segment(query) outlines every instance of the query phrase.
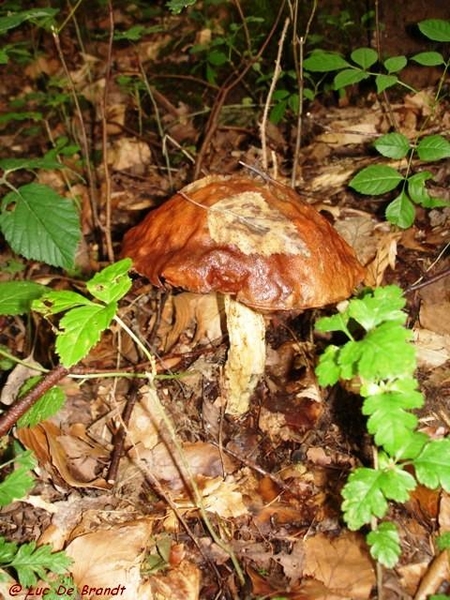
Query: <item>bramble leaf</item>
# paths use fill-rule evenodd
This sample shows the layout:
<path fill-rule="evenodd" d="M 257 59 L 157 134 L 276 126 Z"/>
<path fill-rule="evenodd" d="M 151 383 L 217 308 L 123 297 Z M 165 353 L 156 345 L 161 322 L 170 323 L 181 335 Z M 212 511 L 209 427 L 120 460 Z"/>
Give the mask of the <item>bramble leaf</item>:
<path fill-rule="evenodd" d="M 29 281 L 10 281 L 6 282 L 0 282 L 0 315 L 18 315 L 29 312 L 31 309 L 32 302 L 42 296 L 47 289 L 45 286 Z"/>
<path fill-rule="evenodd" d="M 45 317 L 74 308 L 78 306 L 97 306 L 96 304 L 87 298 L 75 292 L 68 290 L 60 290 L 56 291 L 49 291 L 40 298 L 32 303 L 32 309 L 44 315 Z"/>
<path fill-rule="evenodd" d="M 16 457 L 16 468 L 9 474 L 8 474 L 0 484 L 0 506 L 6 506 L 15 500 L 22 499 L 31 490 L 34 485 L 34 479 L 30 472 L 36 463 L 31 451 L 26 451 Z"/>
<path fill-rule="evenodd" d="M 378 527 L 367 535 L 367 541 L 370 546 L 370 553 L 373 558 L 388 568 L 393 568 L 397 563 L 401 554 L 400 539 L 396 526 L 390 522 L 383 522 Z"/>
<path fill-rule="evenodd" d="M 117 303 L 112 303 L 106 306 L 95 304 L 75 308 L 66 313 L 60 322 L 60 331 L 58 334 L 56 342 L 56 350 L 61 359 L 61 363 L 66 367 L 71 367 L 85 357 L 91 349 L 99 340 L 102 332 L 109 326 L 114 315 L 117 309 Z"/>
<path fill-rule="evenodd" d="M 99 272 L 89 281 L 86 284 L 88 291 L 96 298 L 107 304 L 118 301 L 128 292 L 131 287 L 132 283 L 128 273 L 132 265 L 131 259 L 124 259 L 110 265 Z"/>
<path fill-rule="evenodd" d="M 404 178 L 396 169 L 386 165 L 372 165 L 361 170 L 353 177 L 349 183 L 350 187 L 363 194 L 370 195 L 381 195 L 396 188 Z"/>
<path fill-rule="evenodd" d="M 5 238 L 13 250 L 29 259 L 39 260 L 53 266 L 69 269 L 74 266 L 75 254 L 81 235 L 79 219 L 74 203 L 68 199 L 60 197 L 54 190 L 45 185 L 34 183 L 30 183 L 6 194 L 2 201 L 2 211 L 0 215 L 0 228 Z"/>
<path fill-rule="evenodd" d="M 66 398 L 62 389 L 55 385 L 42 395 L 35 404 L 28 409 L 27 411 L 17 422 L 18 427 L 31 427 L 56 414 L 64 404 Z M 39 377 L 31 377 L 25 382 L 20 391 L 20 396 L 22 396 L 38 382 L 43 378 Z"/>

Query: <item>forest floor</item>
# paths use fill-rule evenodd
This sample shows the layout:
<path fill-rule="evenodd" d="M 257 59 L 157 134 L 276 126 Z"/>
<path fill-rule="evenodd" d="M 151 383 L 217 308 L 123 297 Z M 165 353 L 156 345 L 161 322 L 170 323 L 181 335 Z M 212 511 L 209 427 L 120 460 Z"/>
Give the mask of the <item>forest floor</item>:
<path fill-rule="evenodd" d="M 0 531 L 9 541 L 49 543 L 73 558 L 72 576 L 81 597 L 175 600 L 218 599 L 367 600 L 381 596 L 386 600 L 404 600 L 450 593 L 450 568 L 432 543 L 438 532 L 450 531 L 450 498 L 445 494 L 418 487 L 405 504 L 391 506 L 390 516 L 399 526 L 403 553 L 396 569 L 378 569 L 367 549 L 364 532 L 351 532 L 342 521 L 340 492 L 352 468 L 372 462 L 372 441 L 367 433 L 359 396 L 340 386 L 325 390 L 318 385 L 313 369 L 327 341 L 313 329 L 318 316 L 334 312 L 334 307 L 268 321 L 266 372 L 252 399 L 250 411 L 237 421 L 224 415 L 220 401 L 221 376 L 227 351 L 227 336 L 213 300 L 183 291 L 162 292 L 135 275 L 133 288 L 121 305 L 119 315 L 145 343 L 155 358 L 154 366 L 145 362 L 133 340 L 114 325 L 78 367 L 80 375 L 61 380 L 67 401 L 57 415 L 31 428 L 19 428 L 9 434 L 35 453 L 39 464 L 32 494 L 0 510 Z M 78 151 L 63 160 L 77 177 L 70 189 L 80 202 L 83 237 L 75 276 L 14 255 L 5 242 L 0 246 L 1 279 L 28 279 L 60 289 L 82 290 L 84 280 L 119 256 L 123 233 L 197 175 L 248 173 L 247 165 L 266 170 L 271 177 L 289 185 L 294 158 L 297 164 L 295 190 L 327 218 L 354 248 L 367 273 L 364 285 L 371 287 L 394 283 L 406 289 L 449 268 L 450 208 L 417 209 L 414 224 L 403 231 L 385 220 L 386 199 L 359 196 L 346 185 L 359 169 L 380 160 L 373 152 L 372 141 L 395 127 L 408 138 L 450 131 L 450 106 L 444 99 L 430 112 L 437 86 L 384 97 L 356 89 L 344 96 L 317 97 L 304 113 L 301 151 L 295 155 L 295 119 L 264 123 L 268 155 L 263 157 L 260 124 L 264 107 L 243 84 L 232 89 L 214 118 L 224 87 L 190 74 L 192 55 L 173 50 L 173 36 L 204 38 L 212 32 L 165 12 L 163 20 L 149 19 L 146 32 L 132 44 L 124 41 L 113 44 L 111 55 L 106 37 L 93 36 L 82 53 L 74 39 L 62 32 L 60 53 L 49 35 L 40 40 L 40 54 L 22 69 L 6 64 L 0 90 L 2 113 L 42 111 L 43 96 L 48 100 L 45 119 L 5 119 L 0 122 L 1 157 L 43 155 L 54 141 L 64 136 L 83 147 L 82 126 L 62 82 L 69 73 L 82 103 L 83 126 L 91 152 L 99 155 L 89 182 Z M 420 430 L 438 438 L 450 434 L 450 291 L 448 276 L 406 293 L 408 319 L 418 357 L 418 380 L 426 401 L 419 415 Z M 54 337 L 48 324 L 39 318 L 1 317 L 1 342 L 14 355 L 50 368 L 55 364 Z M 450 166 L 448 160 L 429 164 L 435 194 L 449 201 Z M 62 190 L 66 183 L 59 171 L 39 171 L 38 181 Z M 3 373 L 9 396 L 14 395 L 25 374 Z M 125 10 L 114 13 L 116 31 L 126 30 L 134 22 Z M 19 29 L 9 36 L 14 45 L 24 41 L 27 33 Z M 145 379 L 110 376 L 119 372 L 150 374 Z M 10 599 L 11 582 L 0 583 L 0 593 Z M 109 31 L 108 15 L 96 23 L 99 31 Z M 127 433 L 117 454 L 118 434 Z"/>

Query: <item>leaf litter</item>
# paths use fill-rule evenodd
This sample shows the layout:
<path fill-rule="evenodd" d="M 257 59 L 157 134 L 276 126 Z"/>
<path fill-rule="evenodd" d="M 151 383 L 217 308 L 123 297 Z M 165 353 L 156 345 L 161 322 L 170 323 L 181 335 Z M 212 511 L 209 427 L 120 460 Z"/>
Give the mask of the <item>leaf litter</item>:
<path fill-rule="evenodd" d="M 278 597 L 294 599 L 374 599 L 377 572 L 360 534 L 347 531 L 340 518 L 340 490 L 348 472 L 370 456 L 370 441 L 364 438 L 357 401 L 349 390 L 332 390 L 326 398 L 315 380 L 313 368 L 320 338 L 314 337 L 312 319 L 306 315 L 287 321 L 275 317 L 269 322 L 267 363 L 264 383 L 257 388 L 250 413 L 238 422 L 225 419 L 217 396 L 226 349 L 221 308 L 214 297 L 183 293 L 162 298 L 153 288 L 137 282 L 123 311 L 148 342 L 156 356 L 158 373 L 174 377 L 144 386 L 127 381 L 89 380 L 74 386 L 73 379 L 62 382 L 67 396 L 66 408 L 54 418 L 31 428 L 18 429 L 17 437 L 25 447 L 33 450 L 39 462 L 38 483 L 31 496 L 0 512 L 4 533 L 22 542 L 38 528 L 40 541 L 65 550 L 74 561 L 71 574 L 85 597 L 116 597 L 123 586 L 122 598 L 174 599 L 241 598 L 237 578 L 229 559 L 233 553 L 246 574 L 250 598 Z M 447 239 L 450 226 L 444 211 L 419 212 L 416 224 L 401 234 L 383 219 L 375 203 L 357 201 L 344 186 L 356 169 L 370 163 L 366 143 L 390 128 L 382 107 L 375 101 L 370 109 L 355 107 L 330 109 L 317 103 L 312 116 L 320 131 L 301 152 L 299 189 L 331 219 L 368 268 L 365 284 L 373 286 L 399 281 L 404 288 L 424 279 Z M 190 167 L 188 159 L 169 177 L 153 163 L 161 148 L 156 135 L 123 134 L 131 126 L 125 108 L 135 112 L 130 96 L 117 85 L 110 91 L 108 164 L 111 169 L 113 225 L 116 235 L 136 221 L 135 213 L 149 208 L 186 183 Z M 403 509 L 391 509 L 403 532 L 406 551 L 399 566 L 385 574 L 384 599 L 423 598 L 447 589 L 450 578 L 447 552 L 433 549 L 428 540 L 437 527 L 442 534 L 450 529 L 449 497 L 417 488 Z M 427 403 L 420 416 L 422 428 L 436 437 L 448 435 L 450 298 L 447 277 L 409 296 L 409 311 L 419 358 L 419 372 Z M 220 124 L 207 165 L 209 171 L 226 173 L 235 169 L 238 160 L 252 164 L 262 155 L 249 134 L 255 126 L 249 119 L 239 130 Z M 158 93 L 154 96 L 173 147 L 201 137 L 188 101 Z M 137 350 L 114 330 L 97 345 L 82 365 L 99 370 L 120 365 L 120 355 L 135 364 Z M 429 106 L 430 90 L 423 90 L 391 106 L 406 137 L 414 139 Z M 86 68 L 71 73 L 83 95 L 98 107 L 104 90 L 97 56 L 84 56 Z M 123 426 L 126 434 L 123 454 L 114 482 L 106 478 L 116 432 Z M 169 37 L 162 35 L 154 41 L 137 43 L 138 60 L 156 63 Z M 49 55 L 27 69 L 27 77 L 59 73 L 59 61 Z M 289 146 L 288 131 L 270 125 L 280 165 Z M 22 334 L 17 319 L 4 324 L 6 344 L 14 347 Z M 117 64 L 124 72 L 134 64 L 128 52 L 118 50 Z M 122 422 L 122 414 L 131 395 L 139 399 L 127 424 Z M 84 234 L 92 232 L 92 216 L 83 201 L 82 221 Z M 25 507 L 39 506 L 48 516 L 43 525 Z M 220 539 L 212 539 L 202 514 L 203 509 Z M 53 276 L 34 264 L 40 283 Z M 40 346 L 48 346 L 49 332 L 39 331 Z M 170 425 L 160 416 L 159 402 L 167 409 Z M 448 172 L 439 172 L 438 183 L 443 189 Z M 34 528 L 21 526 L 23 519 L 35 520 Z M 85 185 L 77 183 L 79 193 L 88 195 Z M 9 385 L 18 388 L 19 381 L 11 377 Z M 23 153 L 28 150 L 26 139 L 21 141 Z M 438 268 L 447 267 L 442 257 Z M 448 124 L 448 111 L 441 119 Z"/>

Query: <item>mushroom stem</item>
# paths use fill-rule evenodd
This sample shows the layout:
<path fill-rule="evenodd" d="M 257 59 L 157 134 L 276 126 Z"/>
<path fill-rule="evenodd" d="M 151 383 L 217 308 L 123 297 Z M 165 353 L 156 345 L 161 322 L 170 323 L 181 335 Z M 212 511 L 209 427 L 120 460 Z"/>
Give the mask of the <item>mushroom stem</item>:
<path fill-rule="evenodd" d="M 229 347 L 227 359 L 224 370 L 224 390 L 227 403 L 225 413 L 235 416 L 241 416 L 249 409 L 250 399 L 258 382 L 264 373 L 266 352 L 265 343 L 265 322 L 263 316 L 225 294 L 224 301 L 229 339 Z"/>

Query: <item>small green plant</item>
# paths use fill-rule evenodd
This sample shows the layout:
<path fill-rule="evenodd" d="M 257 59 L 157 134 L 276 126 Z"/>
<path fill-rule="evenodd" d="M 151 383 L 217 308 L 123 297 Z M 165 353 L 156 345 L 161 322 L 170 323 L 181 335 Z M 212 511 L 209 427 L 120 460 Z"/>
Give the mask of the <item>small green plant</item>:
<path fill-rule="evenodd" d="M 390 202 L 386 209 L 386 217 L 389 222 L 406 229 L 412 225 L 415 219 L 415 205 L 419 205 L 425 208 L 432 208 L 450 206 L 448 201 L 431 196 L 426 186 L 426 182 L 434 178 L 430 171 L 425 170 L 410 174 L 413 160 L 416 154 L 421 161 L 428 162 L 437 161 L 450 157 L 450 142 L 438 134 L 425 136 L 416 144 L 411 143 L 406 136 L 400 133 L 389 133 L 379 138 L 374 145 L 377 150 L 382 156 L 394 159 L 402 159 L 407 158 L 406 173 L 402 174 L 399 170 L 388 165 L 372 165 L 363 169 L 352 178 L 349 185 L 360 193 L 368 195 L 382 195 L 398 188 L 399 192 L 395 199 Z"/>
<path fill-rule="evenodd" d="M 0 167 L 3 171 L 0 184 L 11 190 L 2 198 L 0 205 L 0 230 L 13 251 L 27 258 L 41 261 L 53 266 L 71 269 L 74 265 L 75 255 L 81 236 L 81 231 L 78 212 L 74 202 L 61 196 L 49 186 L 34 182 L 16 187 L 9 181 L 10 175 L 20 170 L 33 171 L 37 169 L 63 169 L 62 164 L 51 156 L 40 158 L 10 158 L 0 160 Z"/>
<path fill-rule="evenodd" d="M 405 503 L 418 482 L 431 489 L 441 488 L 450 493 L 450 439 L 432 439 L 418 430 L 418 418 L 412 411 L 423 407 L 424 399 L 414 375 L 416 364 L 415 349 L 411 343 L 412 333 L 405 326 L 406 314 L 402 309 L 406 303 L 398 286 L 388 286 L 365 292 L 361 297 L 350 300 L 345 308 L 337 314 L 317 321 L 317 329 L 322 332 L 341 332 L 349 339 L 343 346 L 329 345 L 320 359 L 316 371 L 320 385 L 335 385 L 340 380 L 358 380 L 363 401 L 362 412 L 367 418 L 367 428 L 374 441 L 374 461 L 372 467 L 359 467 L 351 473 L 342 491 L 343 501 L 342 507 L 344 519 L 350 529 L 354 531 L 371 524 L 372 529 L 367 538 L 373 557 L 386 567 L 394 567 L 401 554 L 400 538 L 395 524 L 385 519 L 391 502 Z"/>
<path fill-rule="evenodd" d="M 56 575 L 61 576 L 67 573 L 72 560 L 63 552 L 54 552 L 51 546 L 47 544 L 38 547 L 35 541 L 19 545 L 0 536 L 0 581 L 8 580 L 10 574 L 14 574 L 23 587 L 35 586 L 40 580 L 48 581 Z M 0 484 L 0 506 L 6 506 L 15 500 L 19 500 L 30 491 L 34 484 L 34 479 L 31 472 L 35 466 L 35 461 L 30 452 L 21 451 L 15 455 L 14 463 L 15 467 L 4 479 Z M 1 466 L 2 471 L 9 465 L 6 463 Z"/>

